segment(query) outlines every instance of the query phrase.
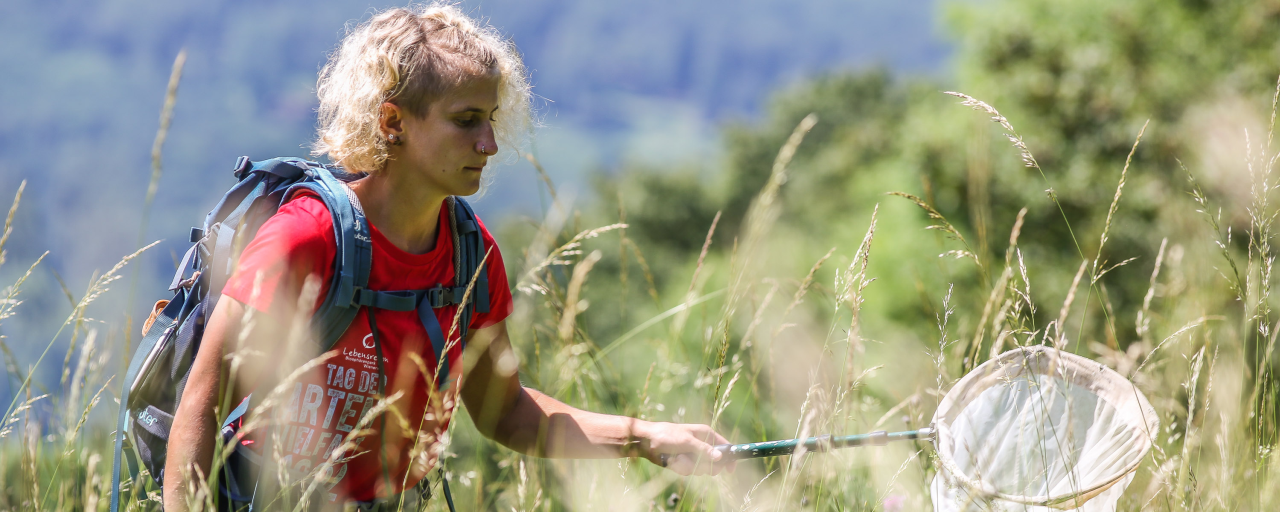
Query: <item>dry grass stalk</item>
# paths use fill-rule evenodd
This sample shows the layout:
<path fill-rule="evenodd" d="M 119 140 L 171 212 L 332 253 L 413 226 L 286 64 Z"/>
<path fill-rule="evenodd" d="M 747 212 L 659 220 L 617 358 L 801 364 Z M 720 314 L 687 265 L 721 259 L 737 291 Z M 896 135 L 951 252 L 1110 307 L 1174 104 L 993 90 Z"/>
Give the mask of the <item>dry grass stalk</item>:
<path fill-rule="evenodd" d="M 992 106 L 980 100 L 959 92 L 945 92 L 945 94 L 961 98 L 961 104 L 977 111 L 987 113 L 992 121 L 1000 125 L 1005 131 L 1005 136 L 1019 152 L 1025 167 L 1036 169 L 1045 183 L 1049 187 L 1046 192 L 1049 198 L 1057 208 L 1063 220 L 1069 235 L 1081 258 L 1085 257 L 1065 210 L 1058 199 L 1056 193 L 1043 169 L 1030 151 L 1022 136 L 1015 130 L 1009 121 Z"/>
<path fill-rule="evenodd" d="M 311 471 L 299 481 L 309 481 L 296 503 L 293 512 L 302 512 L 309 503 L 309 498 L 320 484 L 331 482 L 333 469 L 337 464 L 341 464 L 361 454 L 352 452 L 358 447 L 358 442 L 362 437 L 376 434 L 377 431 L 369 428 L 375 418 L 383 417 L 386 413 L 395 411 L 393 404 L 403 398 L 403 391 L 399 391 L 379 402 L 364 415 L 344 438 L 340 446 L 328 454 L 324 462 Z"/>
<path fill-rule="evenodd" d="M 637 259 L 637 263 L 640 265 L 648 287 L 648 292 L 655 305 L 659 304 L 659 298 L 652 272 L 639 247 L 630 238 L 624 238 L 624 243 L 631 248 Z"/>
<path fill-rule="evenodd" d="M 1087 261 L 1082 261 L 1080 266 L 1074 277 L 1055 324 L 1054 325 L 1056 334 L 1057 334 L 1054 345 L 1058 350 L 1064 349 L 1067 343 L 1066 334 L 1066 322 L 1080 282 L 1088 263 Z"/>
<path fill-rule="evenodd" d="M 1203 325 L 1210 321 L 1221 321 L 1227 318 L 1220 316 L 1203 316 L 1192 321 L 1179 329 L 1165 338 L 1148 353 L 1141 364 L 1134 370 L 1134 374 L 1139 373 L 1152 359 L 1156 353 L 1168 343 L 1177 339 L 1182 334 L 1195 328 Z"/>
<path fill-rule="evenodd" d="M 473 294 L 475 285 L 478 283 L 479 276 L 486 271 L 486 266 L 489 257 L 492 253 L 494 248 L 489 246 L 473 274 L 468 280 L 462 299 L 462 304 L 466 304 L 470 301 Z M 445 340 L 453 340 L 454 336 L 460 328 L 464 308 L 458 307 L 452 320 L 450 330 Z M 459 342 L 455 341 L 447 341 L 439 357 L 441 362 L 443 362 L 445 355 Z"/>
<path fill-rule="evenodd" d="M 579 297 L 587 276 L 594 265 L 602 258 L 601 251 L 595 250 L 575 266 L 567 290 L 566 299 L 559 326 L 558 333 L 562 343 L 569 345 L 573 340 L 576 317 L 579 312 L 585 310 L 588 304 L 584 300 L 580 301 Z"/>
<path fill-rule="evenodd" d="M 66 402 L 65 417 L 74 417 L 74 409 L 79 402 L 79 395 L 85 384 L 84 379 L 90 364 L 90 359 L 96 349 L 96 342 L 98 333 L 98 329 L 92 329 L 86 336 L 85 344 L 81 350 L 73 375 L 69 380 L 64 379 L 63 388 L 69 387 L 68 397 Z"/>
<path fill-rule="evenodd" d="M 627 243 L 628 237 L 626 228 L 621 228 L 619 232 L 618 261 L 619 270 L 618 274 L 621 291 L 619 294 L 620 308 L 624 312 L 624 320 L 629 319 L 629 309 L 627 300 L 629 296 L 629 281 L 628 277 L 629 265 Z M 620 187 L 616 192 L 618 219 L 618 223 L 626 224 L 626 209 L 622 191 Z"/>
<path fill-rule="evenodd" d="M 770 280 L 770 287 L 761 301 L 758 307 L 740 341 L 739 345 L 741 350 L 747 349 L 753 346 L 752 339 L 756 329 L 763 320 L 765 311 L 767 310 L 779 288 L 779 283 L 775 280 Z"/>
<path fill-rule="evenodd" d="M 1144 123 L 1126 159 L 1113 200 L 1109 208 L 1103 230 L 1100 239 L 1096 258 L 1094 260 L 1092 281 L 1096 282 L 1101 276 L 1099 269 L 1102 264 L 1103 258 L 1102 253 L 1108 238 L 1107 236 L 1115 213 L 1122 195 L 1127 176 L 1127 172 L 1130 166 L 1133 157 L 1141 141 L 1146 129 L 1149 124 L 1149 120 Z"/>
<path fill-rule="evenodd" d="M 158 184 L 162 170 L 161 159 L 163 146 L 166 140 L 176 103 L 176 97 L 187 55 L 186 49 L 184 47 L 177 55 L 173 64 L 160 117 L 159 127 L 151 151 L 151 166 L 152 172 L 144 202 L 144 217 L 149 210 L 158 189 Z"/>
<path fill-rule="evenodd" d="M 555 257 L 551 255 L 552 247 L 568 219 L 569 215 L 568 209 L 559 203 L 553 203 L 552 208 L 548 209 L 541 223 L 537 224 L 537 229 L 532 240 L 524 249 L 524 271 L 514 287 L 527 295 L 536 292 L 545 295 L 548 291 L 538 274 L 541 270 L 556 261 Z"/>
<path fill-rule="evenodd" d="M 835 252 L 836 248 L 832 247 L 827 253 L 814 263 L 810 270 L 797 289 L 791 302 L 779 317 L 779 320 L 785 320 L 789 315 L 801 302 L 810 288 L 814 280 L 815 275 L 823 265 Z M 772 337 L 776 338 L 786 326 L 786 324 L 780 324 L 772 333 Z"/>
<path fill-rule="evenodd" d="M 918 404 L 921 398 L 921 393 L 917 392 L 910 395 L 889 409 L 872 425 L 871 429 L 878 429 L 897 414 L 905 408 L 914 406 Z"/>
<path fill-rule="evenodd" d="M 806 393 L 806 397 L 800 408 L 800 419 L 797 423 L 794 437 L 798 439 L 805 438 L 809 436 L 816 413 L 815 408 L 822 392 L 820 384 L 810 375 L 810 385 Z M 795 480 L 795 473 L 806 453 L 805 445 L 800 445 L 789 457 L 783 474 L 782 491 L 779 495 L 779 501 L 775 507 L 776 511 L 784 509 L 782 505 L 790 494 Z"/>
<path fill-rule="evenodd" d="M 1145 340 L 1150 331 L 1150 308 L 1155 292 L 1156 284 L 1164 258 L 1168 240 L 1167 236 L 1162 240 L 1153 269 L 1148 290 L 1144 296 L 1142 308 L 1138 313 L 1136 319 L 1136 331 L 1139 337 Z"/>
<path fill-rule="evenodd" d="M 1005 267 L 997 281 L 993 287 L 985 304 L 970 345 L 966 351 L 967 355 L 964 362 L 965 371 L 976 366 L 980 363 L 976 359 L 985 336 L 985 330 L 987 323 L 992 317 L 993 307 L 1004 300 L 1004 295 L 1013 272 L 1013 255 L 1017 248 L 1017 241 L 1020 234 L 1027 211 L 1025 207 L 1019 211 L 1010 235 L 1009 244 L 1005 256 Z"/>
<path fill-rule="evenodd" d="M 539 273 L 551 266 L 560 265 L 568 265 L 573 262 L 565 257 L 581 255 L 582 242 L 607 232 L 627 227 L 627 225 L 619 223 L 587 230 L 581 231 L 567 242 L 553 250 L 544 258 L 525 273 L 515 287 L 529 295 L 535 291 L 545 294 L 548 288 L 545 282 L 539 277 Z"/>
<path fill-rule="evenodd" d="M 16 309 L 22 302 L 17 297 L 24 283 L 32 274 L 35 269 L 49 253 L 46 251 L 33 262 L 19 279 L 6 290 L 5 298 L 0 306 L 0 321 L 12 317 Z M 17 359 L 8 346 L 4 341 L 5 337 L 0 335 L 0 351 L 4 352 L 7 375 L 23 380 L 27 379 L 20 370 L 18 364 Z"/>
<path fill-rule="evenodd" d="M 5 220 L 3 233 L 0 237 L 0 265 L 3 265 L 7 253 L 4 249 L 13 230 L 13 220 L 21 200 L 26 184 L 26 180 L 22 180 L 16 192 L 10 208 L 6 216 Z"/>
<path fill-rule="evenodd" d="M 1277 107 L 1280 107 L 1280 77 L 1278 75 L 1276 87 L 1271 106 L 1271 115 L 1268 127 L 1268 136 L 1266 149 L 1270 149 L 1273 140 L 1274 130 L 1276 122 Z"/>
<path fill-rule="evenodd" d="M 931 355 L 931 361 L 934 365 L 936 375 L 934 392 L 940 396 L 948 386 L 950 378 L 946 366 L 946 356 L 949 348 L 961 341 L 957 339 L 950 339 L 948 330 L 950 318 L 954 313 L 954 309 L 951 304 L 951 298 L 954 291 L 954 284 L 950 284 L 942 300 L 941 311 L 936 316 L 936 324 L 939 334 L 937 352 Z"/>
<path fill-rule="evenodd" d="M 105 273 L 92 281 L 84 297 L 79 301 L 51 339 L 27 374 L 19 388 L 14 391 L 14 399 L 6 410 L 5 418 L 11 413 L 20 395 L 31 383 L 32 376 L 56 341 L 64 328 L 74 322 L 83 315 L 85 309 L 104 293 L 108 290 L 108 285 L 121 277 L 117 274 L 124 266 L 145 251 L 157 245 L 158 241 L 146 246 L 123 258 Z"/>
<path fill-rule="evenodd" d="M 851 317 L 846 338 L 846 362 L 843 370 L 845 377 L 841 393 L 847 392 L 853 388 L 856 358 L 860 358 L 865 350 L 861 342 L 860 329 L 860 317 L 861 307 L 865 299 L 864 289 L 875 279 L 867 276 L 871 246 L 877 225 L 878 203 L 874 208 L 868 228 L 846 272 L 844 286 L 838 289 L 839 297 L 837 305 L 843 302 L 849 306 Z"/>
<path fill-rule="evenodd" d="M 676 316 L 671 325 L 670 335 L 672 339 L 678 338 L 682 332 L 689 314 L 689 307 L 697 298 L 697 294 L 700 290 L 699 278 L 702 271 L 704 262 L 712 241 L 715 230 L 721 217 L 722 212 L 718 211 L 709 228 L 702 247 L 683 302 L 685 306 Z"/>
<path fill-rule="evenodd" d="M 635 327 L 617 338 L 602 348 L 597 355 L 598 358 L 602 358 L 623 343 L 633 338 L 637 335 L 651 327 L 671 317 L 686 311 L 693 307 L 706 302 L 719 296 L 725 293 L 727 289 L 720 289 L 706 294 L 689 303 L 682 303 L 663 312 L 639 324 Z"/>
<path fill-rule="evenodd" d="M 887 194 L 905 198 L 911 201 L 927 213 L 929 218 L 935 221 L 925 229 L 942 231 L 949 238 L 960 242 L 965 248 L 961 250 L 953 250 L 942 253 L 939 257 L 951 256 L 957 259 L 967 258 L 972 259 L 979 269 L 985 272 L 983 265 L 966 240 L 954 226 L 939 212 L 921 198 L 907 193 L 894 191 Z"/>
<path fill-rule="evenodd" d="M 1191 376 L 1189 381 L 1184 383 L 1183 387 L 1188 396 L 1186 405 L 1187 415 L 1184 428 L 1182 448 L 1176 486 L 1186 508 L 1185 500 L 1188 496 L 1187 487 L 1191 462 L 1190 458 L 1193 447 L 1198 444 L 1198 435 L 1195 422 L 1197 409 L 1196 402 L 1199 379 L 1205 355 L 1205 347 L 1201 346 L 1197 353 L 1191 359 Z"/>
<path fill-rule="evenodd" d="M 797 125 L 775 158 L 769 178 L 764 186 L 751 203 L 744 218 L 742 259 L 735 264 L 732 281 L 730 302 L 735 303 L 742 284 L 745 272 L 761 243 L 779 214 L 779 207 L 776 203 L 781 186 L 788 180 L 788 167 L 804 137 L 817 122 L 817 115 L 809 114 Z"/>
<path fill-rule="evenodd" d="M 533 154 L 525 152 L 524 155 L 526 159 L 533 165 L 540 178 L 545 185 L 551 197 L 553 204 L 559 204 L 559 199 L 554 185 L 552 181 L 541 164 Z"/>
<path fill-rule="evenodd" d="M 718 424 L 721 415 L 730 403 L 730 399 L 729 398 L 735 384 L 741 375 L 741 371 L 739 369 L 734 375 L 725 387 L 724 392 L 714 407 L 714 412 L 711 420 L 709 424 L 714 426 Z"/>
<path fill-rule="evenodd" d="M 991 325 L 991 332 L 995 333 L 995 337 L 989 352 L 989 357 L 994 357 L 1000 354 L 1006 341 L 1009 337 L 1014 336 L 1014 331 L 1005 328 L 1006 323 L 1010 318 L 1011 309 L 1014 318 L 1019 317 L 1022 305 L 1022 301 L 1011 298 L 1005 298 L 1001 306 L 992 320 Z M 1012 284 L 1007 288 L 1017 290 Z"/>
<path fill-rule="evenodd" d="M 687 294 L 692 295 L 698 280 L 699 274 L 702 270 L 704 261 L 710 247 L 716 227 L 721 217 L 722 212 L 718 210 L 708 231 L 698 257 L 693 276 L 691 279 Z"/>
<path fill-rule="evenodd" d="M 816 114 L 810 113 L 799 122 L 777 155 L 773 163 L 769 179 L 752 201 L 745 215 L 742 238 L 744 242 L 740 252 L 736 239 L 731 253 L 729 295 L 724 304 L 716 330 L 721 338 L 714 366 L 723 368 L 729 345 L 729 323 L 736 314 L 739 301 L 747 292 L 746 276 L 751 267 L 764 239 L 779 215 L 780 207 L 777 203 L 778 193 L 788 178 L 788 167 L 804 137 L 817 122 Z M 722 386 L 723 372 L 716 377 L 715 390 L 710 398 L 714 402 Z"/>
<path fill-rule="evenodd" d="M 945 93 L 962 99 L 961 104 L 975 110 L 987 113 L 992 121 L 1002 126 L 1006 131 L 1005 136 L 1018 150 L 1025 166 L 1029 168 L 1039 168 L 1038 163 L 1029 150 L 1022 137 L 1013 127 L 1009 121 L 992 106 L 982 101 L 962 93 L 951 91 Z"/>
<path fill-rule="evenodd" d="M 284 397 L 288 395 L 292 385 L 308 373 L 339 354 L 337 351 L 329 351 L 308 361 L 293 371 L 280 381 L 248 415 L 243 427 L 237 434 L 236 441 L 241 440 L 250 433 L 276 423 L 271 418 L 269 412 L 279 408 L 282 403 Z M 228 447 L 232 447 L 232 443 L 228 443 Z M 229 451 L 226 455 L 230 455 Z"/>

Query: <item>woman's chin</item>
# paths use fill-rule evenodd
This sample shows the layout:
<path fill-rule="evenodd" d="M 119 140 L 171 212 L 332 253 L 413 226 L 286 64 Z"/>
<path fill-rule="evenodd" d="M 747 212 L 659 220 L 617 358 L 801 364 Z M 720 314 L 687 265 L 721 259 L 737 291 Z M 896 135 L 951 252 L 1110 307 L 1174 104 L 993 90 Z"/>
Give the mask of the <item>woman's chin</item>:
<path fill-rule="evenodd" d="M 473 182 L 468 183 L 456 189 L 453 195 L 458 196 L 470 196 L 475 194 L 481 189 L 481 182 L 478 178 Z"/>

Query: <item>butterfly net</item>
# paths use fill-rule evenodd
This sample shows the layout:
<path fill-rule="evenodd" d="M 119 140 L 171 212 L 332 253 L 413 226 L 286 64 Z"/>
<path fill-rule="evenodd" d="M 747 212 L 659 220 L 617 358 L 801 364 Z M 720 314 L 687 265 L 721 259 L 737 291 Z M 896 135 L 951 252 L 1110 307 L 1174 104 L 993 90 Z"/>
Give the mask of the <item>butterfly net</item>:
<path fill-rule="evenodd" d="M 942 400 L 933 419 L 939 470 L 930 487 L 935 512 L 1076 510 L 1090 512 L 1114 511 L 1119 498 L 1133 478 L 1134 472 L 1149 450 L 1159 426 L 1155 410 L 1131 382 L 1098 362 L 1049 347 L 1036 346 L 1014 349 L 984 363 L 960 380 Z"/>

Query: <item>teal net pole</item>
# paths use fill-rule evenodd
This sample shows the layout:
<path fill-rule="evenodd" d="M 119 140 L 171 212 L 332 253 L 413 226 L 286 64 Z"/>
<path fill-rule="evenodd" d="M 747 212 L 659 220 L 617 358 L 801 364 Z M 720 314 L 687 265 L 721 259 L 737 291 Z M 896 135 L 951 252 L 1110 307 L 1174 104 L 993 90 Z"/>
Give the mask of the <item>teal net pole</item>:
<path fill-rule="evenodd" d="M 933 440 L 935 430 L 931 428 L 924 428 L 919 430 L 896 432 L 877 431 L 872 433 L 842 436 L 825 435 L 803 439 L 794 439 L 741 444 L 728 444 L 715 446 L 727 459 L 744 459 L 790 455 L 802 446 L 808 452 L 822 452 L 840 448 L 863 446 L 880 446 L 892 441 L 911 440 Z"/>

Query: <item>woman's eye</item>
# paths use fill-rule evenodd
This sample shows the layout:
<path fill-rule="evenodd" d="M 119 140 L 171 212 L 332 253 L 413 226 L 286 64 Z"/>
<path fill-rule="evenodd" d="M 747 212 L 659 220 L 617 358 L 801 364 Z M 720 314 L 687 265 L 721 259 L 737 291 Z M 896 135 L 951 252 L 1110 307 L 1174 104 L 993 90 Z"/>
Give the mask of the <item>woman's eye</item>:
<path fill-rule="evenodd" d="M 477 123 L 477 119 L 474 115 L 469 117 L 466 117 L 457 119 L 456 122 L 460 127 L 471 127 Z"/>

